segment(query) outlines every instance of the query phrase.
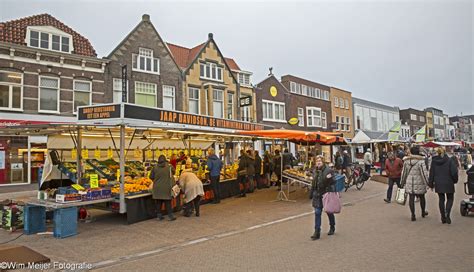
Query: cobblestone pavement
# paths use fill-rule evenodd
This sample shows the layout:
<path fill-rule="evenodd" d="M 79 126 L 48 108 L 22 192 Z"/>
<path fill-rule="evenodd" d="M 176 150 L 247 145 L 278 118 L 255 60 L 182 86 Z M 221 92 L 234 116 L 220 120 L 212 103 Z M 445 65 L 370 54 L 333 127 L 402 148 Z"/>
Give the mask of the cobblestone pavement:
<path fill-rule="evenodd" d="M 262 271 L 275 270 L 279 271 L 294 270 L 443 270 L 470 271 L 474 265 L 473 253 L 474 235 L 474 218 L 459 216 L 459 200 L 465 197 L 459 184 L 453 211 L 453 225 L 440 224 L 436 197 L 431 191 L 428 195 L 428 217 L 423 219 L 420 215 L 416 222 L 411 222 L 408 207 L 383 202 L 386 185 L 369 181 L 361 191 L 352 188 L 341 196 L 346 205 L 337 217 L 336 236 L 330 237 L 324 234 L 319 242 L 308 239 L 312 232 L 314 219 L 307 195 L 302 188 L 291 194 L 291 198 L 297 199 L 297 203 L 271 202 L 276 196 L 275 189 L 265 189 L 241 199 L 237 198 L 226 199 L 219 205 L 203 205 L 200 218 L 193 217 L 189 218 L 180 217 L 173 222 L 150 220 L 127 226 L 122 216 L 94 210 L 96 221 L 92 223 L 80 223 L 79 235 L 64 239 L 56 239 L 48 235 L 23 236 L 12 243 L 29 246 L 56 261 L 93 263 L 100 270 L 114 271 L 135 270 L 194 270 L 228 271 L 245 270 Z M 18 235 L 0 231 L 0 241 L 5 241 Z M 327 231 L 327 219 L 323 217 L 323 231 Z"/>

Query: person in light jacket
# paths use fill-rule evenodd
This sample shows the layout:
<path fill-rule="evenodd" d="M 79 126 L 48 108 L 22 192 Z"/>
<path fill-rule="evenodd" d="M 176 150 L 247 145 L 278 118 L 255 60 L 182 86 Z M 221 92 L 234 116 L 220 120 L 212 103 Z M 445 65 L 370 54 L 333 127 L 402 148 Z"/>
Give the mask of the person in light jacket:
<path fill-rule="evenodd" d="M 433 157 L 430 169 L 429 176 L 429 183 L 430 187 L 435 189 L 435 191 L 438 195 L 439 199 L 439 208 L 441 216 L 441 220 L 444 225 L 446 223 L 451 224 L 450 212 L 454 201 L 455 185 L 458 181 L 458 169 L 453 159 L 447 156 L 445 151 L 441 146 L 437 150 L 437 156 Z"/>
<path fill-rule="evenodd" d="M 211 186 L 214 194 L 213 204 L 217 204 L 220 203 L 220 175 L 223 165 L 222 161 L 215 155 L 215 151 L 212 147 L 208 151 L 209 156 L 208 157 L 207 163 L 207 167 L 210 173 Z"/>
<path fill-rule="evenodd" d="M 426 165 L 424 157 L 420 155 L 420 150 L 418 146 L 413 146 L 410 150 L 410 155 L 404 157 L 404 163 L 402 172 L 401 185 L 405 190 L 406 193 L 409 194 L 409 205 L 411 213 L 411 221 L 416 221 L 415 210 L 415 197 L 419 198 L 422 213 L 421 214 L 423 218 L 429 214 L 426 210 L 426 202 L 425 195 L 427 191 L 428 187 L 428 174 Z"/>
<path fill-rule="evenodd" d="M 153 180 L 152 194 L 152 198 L 157 201 L 157 210 L 158 208 L 157 217 L 159 220 L 163 220 L 164 218 L 161 212 L 161 207 L 164 202 L 170 222 L 176 220 L 173 214 L 171 205 L 172 195 L 171 191 L 173 186 L 175 185 L 174 174 L 174 169 L 167 161 L 165 155 L 160 155 L 158 159 L 158 163 L 153 168 L 150 175 L 150 179 Z"/>
<path fill-rule="evenodd" d="M 315 230 L 311 238 L 312 240 L 316 240 L 320 239 L 321 225 L 321 217 L 323 209 L 323 195 L 327 192 L 335 191 L 334 186 L 334 173 L 332 169 L 326 164 L 325 165 L 323 156 L 320 155 L 315 158 L 315 168 L 313 171 L 313 177 L 311 189 L 312 206 L 313 206 L 315 213 Z M 330 229 L 327 235 L 334 235 L 335 231 L 335 215 L 332 213 L 327 213 L 328 219 L 329 219 Z"/>
<path fill-rule="evenodd" d="M 201 181 L 192 171 L 192 160 L 187 158 L 185 169 L 181 174 L 179 180 L 179 185 L 181 189 L 185 196 L 184 201 L 185 204 L 183 206 L 184 216 L 190 217 L 194 209 L 196 217 L 200 217 L 200 202 L 201 198 L 204 194 L 204 190 L 203 185 Z"/>
<path fill-rule="evenodd" d="M 367 150 L 365 154 L 364 155 L 364 159 L 365 171 L 370 177 L 371 171 L 371 169 L 373 161 L 372 156 L 371 149 L 369 148 L 367 148 Z"/>

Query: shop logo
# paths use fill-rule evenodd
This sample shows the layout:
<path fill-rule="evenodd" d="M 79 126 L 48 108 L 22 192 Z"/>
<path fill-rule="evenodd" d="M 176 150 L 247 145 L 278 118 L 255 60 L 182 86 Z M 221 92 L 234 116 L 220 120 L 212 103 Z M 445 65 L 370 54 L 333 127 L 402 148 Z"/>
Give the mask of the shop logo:
<path fill-rule="evenodd" d="M 271 86 L 270 91 L 270 93 L 272 97 L 276 97 L 278 93 L 277 88 L 275 86 Z"/>
<path fill-rule="evenodd" d="M 290 125 L 295 125 L 299 124 L 299 119 L 295 117 L 291 118 L 286 122 Z"/>

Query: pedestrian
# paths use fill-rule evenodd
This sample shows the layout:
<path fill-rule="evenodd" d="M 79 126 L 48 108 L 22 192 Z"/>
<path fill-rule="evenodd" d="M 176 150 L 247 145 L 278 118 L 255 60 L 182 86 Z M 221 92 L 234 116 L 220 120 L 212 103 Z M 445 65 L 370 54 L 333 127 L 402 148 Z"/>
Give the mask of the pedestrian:
<path fill-rule="evenodd" d="M 246 197 L 247 183 L 247 177 L 248 159 L 247 155 L 246 155 L 244 150 L 242 149 L 240 152 L 237 174 L 237 179 L 239 184 L 241 188 L 240 193 L 240 197 Z"/>
<path fill-rule="evenodd" d="M 201 198 L 204 194 L 204 190 L 202 182 L 193 172 L 192 167 L 192 160 L 188 158 L 185 165 L 185 169 L 181 174 L 179 180 L 179 185 L 185 196 L 183 208 L 184 216 L 190 217 L 194 209 L 196 217 L 200 217 L 200 202 Z"/>
<path fill-rule="evenodd" d="M 371 169 L 373 161 L 372 156 L 371 149 L 369 148 L 368 147 L 365 154 L 364 155 L 364 159 L 365 171 L 370 177 L 371 171 Z"/>
<path fill-rule="evenodd" d="M 183 151 L 181 151 L 177 160 L 177 162 L 181 162 L 183 164 L 186 162 L 187 158 L 187 157 Z"/>
<path fill-rule="evenodd" d="M 321 227 L 321 217 L 323 209 L 323 195 L 327 192 L 331 192 L 335 191 L 335 185 L 334 174 L 330 167 L 325 163 L 322 155 L 318 155 L 315 160 L 315 167 L 313 170 L 313 177 L 311 191 L 312 201 L 312 205 L 314 209 L 315 213 L 315 230 L 310 239 L 315 240 L 320 239 Z M 332 213 L 327 213 L 329 221 L 330 229 L 327 235 L 333 235 L 335 232 L 335 215 Z"/>
<path fill-rule="evenodd" d="M 283 165 L 284 169 L 290 169 L 292 167 L 294 159 L 293 155 L 290 153 L 288 149 L 284 149 L 284 151 L 282 155 L 283 161 Z"/>
<path fill-rule="evenodd" d="M 352 173 L 351 172 L 351 168 L 352 160 L 347 150 L 344 150 L 343 153 L 343 163 L 342 167 L 344 172 L 345 170 L 345 174 L 348 181 Z"/>
<path fill-rule="evenodd" d="M 443 147 L 438 147 L 437 152 L 437 156 L 433 157 L 430 169 L 429 176 L 429 181 L 430 187 L 435 189 L 435 191 L 438 195 L 439 199 L 439 208 L 441 216 L 441 220 L 444 225 L 446 223 L 451 224 L 450 212 L 454 201 L 455 185 L 458 181 L 458 169 L 455 164 L 454 159 L 448 157 Z"/>
<path fill-rule="evenodd" d="M 386 159 L 385 164 L 385 170 L 388 177 L 388 183 L 387 196 L 384 200 L 386 203 L 390 203 L 391 201 L 393 189 L 393 185 L 396 184 L 397 188 L 401 188 L 400 182 L 402 170 L 403 170 L 403 162 L 400 158 L 396 157 L 394 153 L 390 152 L 389 154 L 388 152 L 388 159 Z"/>
<path fill-rule="evenodd" d="M 383 171 L 385 168 L 385 164 L 388 157 L 388 155 L 385 148 L 383 148 L 379 155 L 380 169 L 380 175 L 382 175 Z"/>
<path fill-rule="evenodd" d="M 263 161 L 263 173 L 266 180 L 267 187 L 269 187 L 268 184 L 271 184 L 271 178 L 273 166 L 273 160 L 269 151 L 265 151 Z"/>
<path fill-rule="evenodd" d="M 247 177 L 249 185 L 249 192 L 253 192 L 256 186 L 255 185 L 255 177 L 256 173 L 255 166 L 255 159 L 253 151 L 250 149 L 248 149 L 246 154 L 248 162 L 247 167 Z"/>
<path fill-rule="evenodd" d="M 282 168 L 281 162 L 282 164 L 282 158 L 279 150 L 275 150 L 275 154 L 273 159 L 274 171 L 277 177 L 277 182 L 278 190 L 281 190 L 281 186 Z"/>
<path fill-rule="evenodd" d="M 400 146 L 398 149 L 397 153 L 397 157 L 403 160 L 403 159 L 405 156 L 406 155 L 404 150 L 403 146 Z"/>
<path fill-rule="evenodd" d="M 177 156 L 174 154 L 172 154 L 170 158 L 170 163 L 173 167 L 176 171 L 177 161 Z"/>
<path fill-rule="evenodd" d="M 335 155 L 335 167 L 338 172 L 341 173 L 343 168 L 342 169 L 343 163 L 343 158 L 340 152 L 338 150 Z"/>
<path fill-rule="evenodd" d="M 428 185 L 428 174 L 426 166 L 424 157 L 420 155 L 419 146 L 413 146 L 410 150 L 410 155 L 404 157 L 404 163 L 401 177 L 401 187 L 405 188 L 405 192 L 409 195 L 409 205 L 411 213 L 411 221 L 416 221 L 415 210 L 415 197 L 418 197 L 420 203 L 421 209 L 421 214 L 423 218 L 429 214 L 426 210 L 426 202 L 425 195 L 427 191 Z"/>
<path fill-rule="evenodd" d="M 176 220 L 173 214 L 171 205 L 172 195 L 171 191 L 173 186 L 175 185 L 174 174 L 174 169 L 167 161 L 165 155 L 160 155 L 158 159 L 158 163 L 154 166 L 150 175 L 150 179 L 153 180 L 152 194 L 152 198 L 156 200 L 158 212 L 157 213 L 157 218 L 162 221 L 164 218 L 161 211 L 162 204 L 164 203 L 170 222 Z"/>
<path fill-rule="evenodd" d="M 258 151 L 257 150 L 254 152 L 255 164 L 254 163 L 255 171 L 255 178 L 257 185 L 257 189 L 266 188 L 266 183 L 262 177 L 262 159 L 260 156 Z"/>
<path fill-rule="evenodd" d="M 213 148 L 208 149 L 207 170 L 208 168 L 211 183 L 211 187 L 214 195 L 213 204 L 217 204 L 220 203 L 220 176 L 223 165 L 222 161 L 217 157 Z"/>

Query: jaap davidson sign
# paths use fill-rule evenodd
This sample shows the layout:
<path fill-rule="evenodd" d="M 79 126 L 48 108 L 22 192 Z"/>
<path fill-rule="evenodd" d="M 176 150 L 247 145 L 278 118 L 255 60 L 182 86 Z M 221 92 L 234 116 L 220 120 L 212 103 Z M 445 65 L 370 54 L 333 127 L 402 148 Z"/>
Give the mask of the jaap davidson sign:
<path fill-rule="evenodd" d="M 198 115 L 182 112 L 170 111 L 157 108 L 151 108 L 128 104 L 124 104 L 124 109 L 123 118 L 135 119 L 159 122 L 174 123 L 176 124 L 228 129 L 239 130 L 261 130 L 266 129 L 264 125 L 237 121 Z M 120 118 L 120 104 L 115 105 L 93 106 L 79 109 L 79 120 L 90 120 L 101 119 Z"/>

